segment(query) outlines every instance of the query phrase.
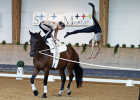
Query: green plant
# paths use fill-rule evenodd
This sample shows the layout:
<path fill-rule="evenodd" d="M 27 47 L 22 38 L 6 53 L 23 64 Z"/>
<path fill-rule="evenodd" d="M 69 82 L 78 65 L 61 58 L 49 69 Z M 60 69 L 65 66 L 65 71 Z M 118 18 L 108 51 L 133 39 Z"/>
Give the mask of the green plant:
<path fill-rule="evenodd" d="M 79 43 L 76 43 L 75 46 L 78 47 L 79 47 Z"/>
<path fill-rule="evenodd" d="M 138 46 L 139 50 L 140 48 L 140 43 Z"/>
<path fill-rule="evenodd" d="M 20 59 L 17 63 L 17 66 L 20 67 L 24 67 L 24 62 L 21 60 Z"/>
<path fill-rule="evenodd" d="M 88 44 L 83 44 L 85 45 L 81 45 L 83 46 L 83 51 L 82 49 L 81 55 L 84 51 L 85 52 L 87 45 Z"/>
<path fill-rule="evenodd" d="M 71 46 L 72 46 L 70 42 L 68 45 Z"/>
<path fill-rule="evenodd" d="M 135 47 L 132 43 L 131 45 L 131 49 Z"/>
<path fill-rule="evenodd" d="M 27 48 L 28 42 L 25 42 L 23 47 L 26 52 Z"/>
<path fill-rule="evenodd" d="M 60 43 L 64 44 L 64 42 L 62 42 Z"/>
<path fill-rule="evenodd" d="M 110 44 L 109 43 L 105 45 L 107 46 L 105 47 L 110 48 Z"/>
<path fill-rule="evenodd" d="M 5 39 L 4 41 L 3 39 L 2 44 L 5 45 L 6 43 Z"/>
<path fill-rule="evenodd" d="M 114 53 L 114 54 L 117 53 L 119 45 L 118 43 L 116 46 L 115 44 Z"/>
<path fill-rule="evenodd" d="M 123 43 L 122 48 L 126 48 L 126 44 L 124 44 Z"/>
<path fill-rule="evenodd" d="M 16 44 L 19 45 L 20 43 L 20 41 L 17 41 Z"/>

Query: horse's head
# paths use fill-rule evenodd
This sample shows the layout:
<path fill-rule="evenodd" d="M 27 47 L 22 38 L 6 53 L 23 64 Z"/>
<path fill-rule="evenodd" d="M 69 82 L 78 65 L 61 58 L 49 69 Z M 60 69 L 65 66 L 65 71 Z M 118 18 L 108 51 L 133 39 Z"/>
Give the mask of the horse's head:
<path fill-rule="evenodd" d="M 35 56 L 37 51 L 38 51 L 39 45 L 39 40 L 40 32 L 38 33 L 33 33 L 29 31 L 30 35 L 31 35 L 30 42 L 31 50 L 29 54 L 32 58 L 33 57 Z"/>

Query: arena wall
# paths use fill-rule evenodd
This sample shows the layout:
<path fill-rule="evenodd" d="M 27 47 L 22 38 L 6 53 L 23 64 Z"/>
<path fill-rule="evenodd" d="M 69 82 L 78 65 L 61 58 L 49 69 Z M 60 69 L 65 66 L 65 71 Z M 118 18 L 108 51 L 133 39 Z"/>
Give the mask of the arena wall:
<path fill-rule="evenodd" d="M 134 44 L 136 47 L 139 43 L 140 45 L 140 33 L 139 35 L 140 31 L 140 19 L 139 21 L 140 13 L 140 0 L 109 0 L 109 15 L 108 38 L 108 43 L 112 44 L 111 45 L 111 46 L 115 46 L 118 42 L 119 45 L 123 45 L 121 44 L 125 43 L 127 47 L 130 47 L 131 44 Z"/>
<path fill-rule="evenodd" d="M 8 43 L 12 43 L 12 5 L 11 1 L 13 0 L 0 0 L 0 42 L 4 40 Z"/>
<path fill-rule="evenodd" d="M 112 44 L 111 45 L 111 46 L 115 46 L 118 42 L 121 46 L 124 42 L 128 48 L 133 43 L 136 47 L 140 42 L 140 34 L 139 36 L 140 30 L 140 19 L 139 21 L 140 13 L 140 1 L 138 0 L 109 0 L 109 6 L 108 35 L 108 43 Z M 88 2 L 91 2 L 95 4 L 96 14 L 97 19 L 99 20 L 99 0 L 59 0 L 59 2 L 56 0 L 22 0 L 21 17 L 21 24 L 20 41 L 22 44 L 27 41 L 28 41 L 30 37 L 28 33 L 29 30 L 36 32 L 40 31 L 39 27 L 37 26 L 32 25 L 32 13 L 35 12 L 48 12 L 53 13 L 58 12 L 56 13 L 75 12 L 92 12 L 91 8 L 88 4 Z M 0 0 L 0 42 L 4 40 L 8 43 L 12 43 L 12 5 L 11 0 Z M 67 43 L 72 42 L 70 43 L 75 44 L 77 42 L 81 43 L 80 44 L 84 43 L 88 43 L 89 40 L 93 37 L 94 33 L 84 34 L 78 34 L 70 36 L 65 39 L 63 38 L 66 32 L 68 31 L 72 31 L 77 29 L 81 29 L 87 26 L 79 27 L 75 27 L 70 26 L 72 27 L 67 27 L 63 30 L 59 31 L 58 35 L 58 39 L 59 39 L 63 42 Z M 41 32 L 42 36 L 43 35 L 45 33 Z M 70 40 L 74 38 L 73 42 Z"/>
<path fill-rule="evenodd" d="M 126 68 L 137 68 L 139 69 L 140 64 L 139 59 L 140 61 L 140 49 L 134 48 L 135 49 L 127 48 L 119 48 L 117 53 L 115 54 L 113 54 L 114 50 L 114 48 L 110 48 L 102 47 L 100 52 L 96 59 L 87 60 L 88 56 L 89 57 L 91 49 L 91 47 L 87 47 L 86 51 L 85 52 L 81 54 L 82 50 L 82 47 L 72 47 L 78 52 L 80 59 L 80 61 L 83 62 L 93 64 L 108 66 L 112 66 L 120 68 L 121 67 Z M 28 45 L 27 50 L 28 51 L 24 51 L 23 46 L 24 45 L 14 45 L 8 44 L 4 45 L 0 44 L 0 64 L 5 64 L 16 65 L 18 60 L 23 60 L 25 63 L 25 65 L 33 65 L 33 58 L 29 56 L 30 49 L 30 45 Z M 100 69 L 100 67 L 91 66 L 87 65 L 80 65 L 84 68 L 95 68 Z M 95 55 L 96 51 L 97 51 L 97 47 L 95 47 L 95 50 L 93 55 Z"/>

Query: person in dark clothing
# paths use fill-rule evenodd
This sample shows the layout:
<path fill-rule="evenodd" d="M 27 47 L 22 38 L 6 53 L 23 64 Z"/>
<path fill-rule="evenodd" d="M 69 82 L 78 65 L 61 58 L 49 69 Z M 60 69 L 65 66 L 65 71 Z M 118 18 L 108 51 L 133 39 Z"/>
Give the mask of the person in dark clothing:
<path fill-rule="evenodd" d="M 95 17 L 95 8 L 94 4 L 90 3 L 88 3 L 92 8 L 93 9 L 92 12 L 92 18 L 94 22 L 94 25 L 83 29 L 76 30 L 72 32 L 67 32 L 65 36 L 63 37 L 65 38 L 70 35 L 80 33 L 89 33 L 93 32 L 96 34 L 94 36 L 90 42 L 91 44 L 92 42 L 92 48 L 90 56 L 88 59 L 91 59 L 93 52 L 95 43 L 99 44 L 98 45 L 98 51 L 94 57 L 93 58 L 93 59 L 96 58 L 100 51 L 100 47 L 99 46 L 101 41 L 103 41 L 102 38 L 102 33 L 101 35 L 102 30 L 96 18 Z"/>
<path fill-rule="evenodd" d="M 70 35 L 80 33 L 89 33 L 94 32 L 95 34 L 100 33 L 101 33 L 101 28 L 96 18 L 95 17 L 95 7 L 92 3 L 88 3 L 93 9 L 92 14 L 92 18 L 95 24 L 92 26 L 82 29 L 73 31 L 74 32 L 67 32 L 65 36 L 63 37 L 65 38 Z"/>
<path fill-rule="evenodd" d="M 57 36 L 58 30 L 61 30 L 65 28 L 65 24 L 61 21 L 57 24 L 57 23 L 50 21 L 44 21 L 40 23 L 39 26 L 43 31 L 43 32 L 47 35 L 43 36 L 43 38 L 46 42 L 48 37 L 49 38 L 52 37 L 54 41 L 56 38 L 57 40 Z M 55 31 L 54 36 L 52 34 L 53 31 Z"/>

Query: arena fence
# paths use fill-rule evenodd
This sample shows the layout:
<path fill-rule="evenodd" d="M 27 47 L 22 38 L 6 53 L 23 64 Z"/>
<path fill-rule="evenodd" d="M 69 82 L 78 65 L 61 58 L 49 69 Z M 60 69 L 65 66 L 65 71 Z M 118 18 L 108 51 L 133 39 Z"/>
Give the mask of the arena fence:
<path fill-rule="evenodd" d="M 126 80 L 116 79 L 110 79 L 94 78 L 83 78 L 83 81 L 92 82 L 98 82 L 113 83 L 122 83 L 127 85 L 125 86 L 134 86 L 136 84 L 140 84 L 140 81 L 135 81 L 130 79 Z M 16 74 L 0 73 L 0 77 L 16 77 L 17 80 L 22 80 L 22 78 L 31 78 L 32 75 L 25 75 L 23 69 L 18 68 L 17 70 L 17 74 Z M 87 65 L 92 66 L 97 66 L 103 68 L 115 69 L 120 70 L 133 70 L 140 71 L 140 69 L 128 68 L 113 67 L 109 66 L 105 66 L 101 65 L 91 64 L 80 62 L 70 60 L 62 58 L 57 58 L 59 59 L 68 61 L 78 63 Z M 54 82 L 55 80 L 59 80 L 61 79 L 60 76 L 49 75 L 48 80 L 49 81 Z M 38 52 L 41 54 L 43 54 L 51 57 L 55 57 L 54 56 L 43 53 L 42 52 L 47 50 L 43 50 Z M 37 75 L 36 78 L 44 79 L 44 76 L 42 75 Z M 69 80 L 69 77 L 66 77 L 66 80 Z M 75 81 L 75 78 L 74 79 Z"/>
<path fill-rule="evenodd" d="M 92 82 L 98 82 L 113 83 L 122 83 L 127 85 L 125 86 L 134 86 L 136 84 L 140 84 L 140 81 L 128 80 L 130 79 L 126 80 L 112 79 L 108 79 L 94 78 L 83 78 L 83 81 Z M 20 74 L 22 75 L 16 74 L 12 74 L 4 73 L 0 73 L 0 77 L 14 77 L 18 80 L 22 80 L 22 78 L 31 78 L 32 75 Z M 60 80 L 62 78 L 59 76 L 49 75 L 48 80 L 48 81 L 53 82 L 56 80 Z M 37 75 L 36 78 L 43 79 L 44 79 L 44 75 Z M 66 77 L 66 80 L 69 80 L 69 77 Z M 75 80 L 75 79 L 76 78 L 72 79 Z"/>

